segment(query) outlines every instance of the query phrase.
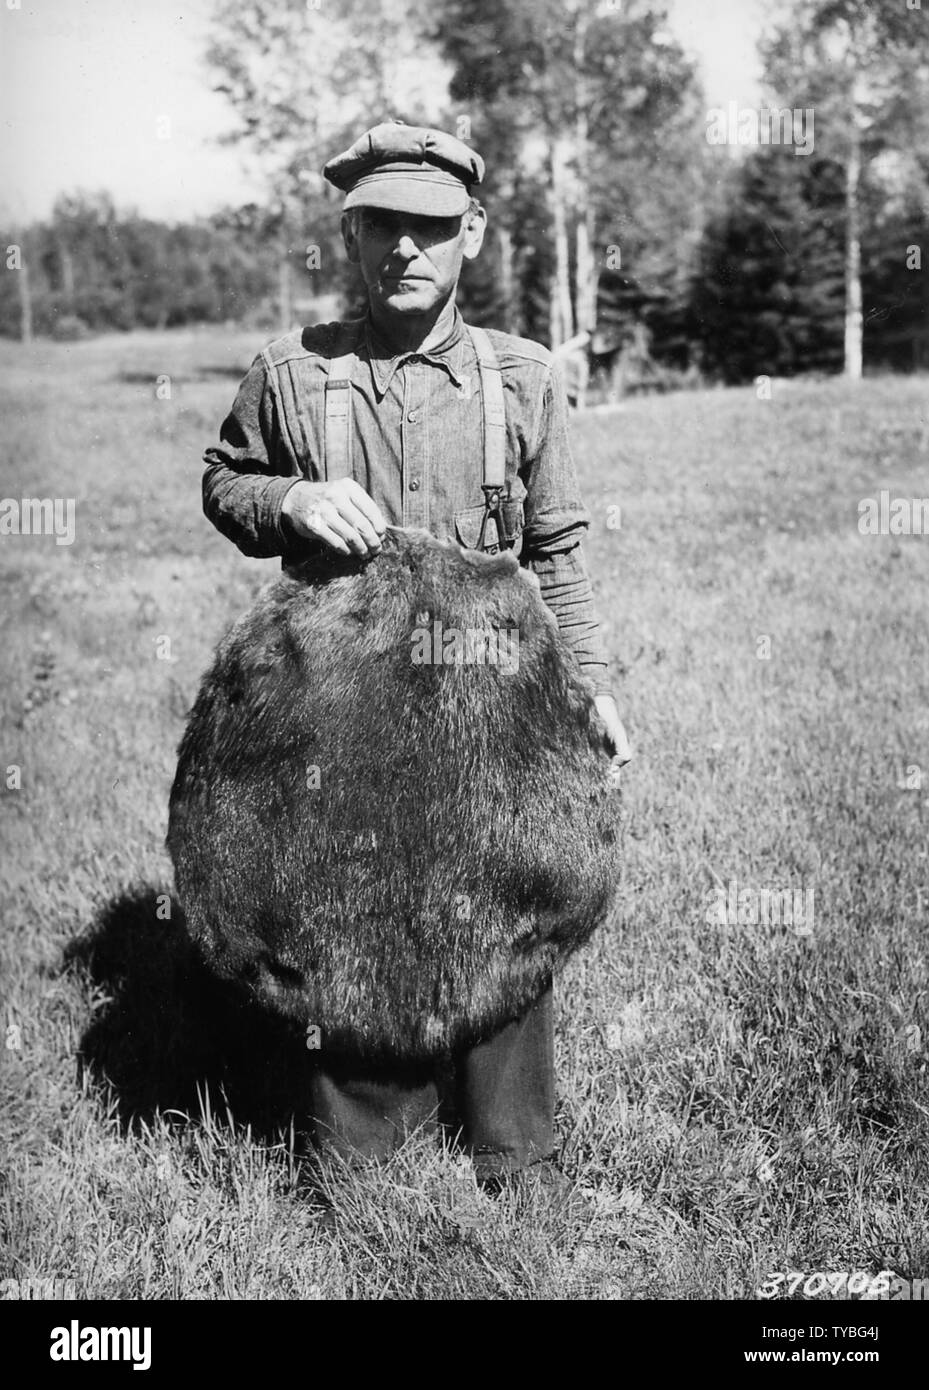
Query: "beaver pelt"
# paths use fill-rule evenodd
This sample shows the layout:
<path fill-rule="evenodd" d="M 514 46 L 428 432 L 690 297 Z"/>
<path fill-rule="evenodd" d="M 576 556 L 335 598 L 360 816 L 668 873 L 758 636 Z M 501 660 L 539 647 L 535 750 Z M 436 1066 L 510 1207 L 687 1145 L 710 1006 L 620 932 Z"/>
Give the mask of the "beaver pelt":
<path fill-rule="evenodd" d="M 534 578 L 511 554 L 484 555 L 417 531 L 389 529 L 380 555 L 365 561 L 314 559 L 272 584 L 225 636 L 203 681 L 183 739 L 170 804 L 168 844 L 189 929 L 211 969 L 301 1025 L 317 1025 L 322 1050 L 417 1061 L 470 1045 L 528 1009 L 545 989 L 552 971 L 591 936 L 613 907 L 619 868 L 618 799 L 607 783 L 609 756 L 589 685 L 564 644 Z"/>

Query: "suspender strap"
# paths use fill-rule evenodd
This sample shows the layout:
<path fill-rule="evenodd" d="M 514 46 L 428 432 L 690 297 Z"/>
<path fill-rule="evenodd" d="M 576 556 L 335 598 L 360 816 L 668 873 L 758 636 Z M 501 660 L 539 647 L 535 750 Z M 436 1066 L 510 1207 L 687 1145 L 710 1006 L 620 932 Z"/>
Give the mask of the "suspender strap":
<path fill-rule="evenodd" d="M 493 519 L 497 535 L 497 545 L 504 544 L 504 529 L 501 507 L 505 486 L 506 450 L 506 421 L 502 377 L 497 357 L 488 335 L 483 329 L 467 326 L 477 356 L 481 387 L 483 426 L 482 488 L 485 501 L 485 512 L 478 547 L 483 548 L 489 519 Z M 352 476 L 352 376 L 354 356 L 350 353 L 331 359 L 325 388 L 324 467 L 327 481 Z"/>
<path fill-rule="evenodd" d="M 353 355 L 348 354 L 331 359 L 325 391 L 324 459 L 326 480 L 332 480 L 353 476 L 352 463 L 352 406 L 351 402 Z"/>
<path fill-rule="evenodd" d="M 484 511 L 477 549 L 495 551 L 506 545 L 502 503 L 505 481 L 506 447 L 506 421 L 502 377 L 497 357 L 487 333 L 482 329 L 469 326 L 469 332 L 477 355 L 481 386 L 483 417 L 483 464 L 482 487 L 484 495 Z M 492 520 L 493 530 L 487 530 Z"/>
<path fill-rule="evenodd" d="M 506 441 L 506 421 L 502 377 L 496 354 L 486 331 L 469 325 L 468 329 L 477 355 L 482 393 L 484 445 L 482 485 L 487 498 L 489 488 L 502 495 L 505 482 Z"/>

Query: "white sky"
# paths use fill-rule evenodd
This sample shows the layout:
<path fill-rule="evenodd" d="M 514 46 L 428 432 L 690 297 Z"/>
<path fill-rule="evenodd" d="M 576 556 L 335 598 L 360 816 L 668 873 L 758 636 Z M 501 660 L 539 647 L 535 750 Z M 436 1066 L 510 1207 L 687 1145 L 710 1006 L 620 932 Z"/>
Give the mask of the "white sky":
<path fill-rule="evenodd" d="M 0 0 L 0 215 L 8 223 L 47 215 L 58 192 L 108 188 L 120 208 L 135 207 L 146 215 L 172 220 L 201 214 L 260 195 L 260 180 L 248 173 L 241 150 L 217 147 L 216 137 L 235 124 L 225 99 L 212 91 L 202 58 L 213 0 L 18 0 Z M 725 105 L 731 99 L 750 106 L 758 102 L 758 66 L 754 47 L 767 6 L 764 0 L 670 0 L 672 30 L 701 59 L 709 106 Z M 170 139 L 159 138 L 159 120 L 170 121 Z"/>
<path fill-rule="evenodd" d="M 724 106 L 733 99 L 743 106 L 754 106 L 760 102 L 761 68 L 755 46 L 764 26 L 782 8 L 768 0 L 667 0 L 672 29 L 681 43 L 699 58 L 709 107 Z"/>

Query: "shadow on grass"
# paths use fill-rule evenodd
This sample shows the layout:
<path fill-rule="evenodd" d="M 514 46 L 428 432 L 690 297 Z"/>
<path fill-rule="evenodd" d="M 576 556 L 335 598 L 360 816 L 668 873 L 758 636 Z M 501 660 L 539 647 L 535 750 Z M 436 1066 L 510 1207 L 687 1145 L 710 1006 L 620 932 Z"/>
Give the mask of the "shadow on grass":
<path fill-rule="evenodd" d="M 199 365 L 192 371 L 185 373 L 171 373 L 172 384 L 190 384 L 217 378 L 239 381 L 245 376 L 248 370 L 248 365 L 236 365 Z M 138 370 L 122 370 L 116 373 L 115 379 L 124 384 L 145 386 L 151 388 L 157 379 L 157 373 Z"/>
<path fill-rule="evenodd" d="M 313 1059 L 300 1032 L 227 988 L 207 972 L 187 935 L 181 906 L 171 900 L 171 920 L 160 920 L 157 909 L 166 902 L 155 888 L 133 889 L 108 904 L 92 927 L 65 950 L 65 969 L 81 969 L 103 997 L 80 1041 L 81 1066 L 90 1070 L 96 1080 L 107 1079 L 117 1100 L 119 1116 L 127 1129 L 152 1119 L 157 1111 L 178 1111 L 197 1117 L 201 1108 L 200 1093 L 207 1085 L 214 1114 L 229 1109 L 238 1125 L 250 1125 L 256 1138 L 273 1142 L 296 1114 L 296 1127 L 301 1128 L 300 1097 L 305 1095 Z"/>

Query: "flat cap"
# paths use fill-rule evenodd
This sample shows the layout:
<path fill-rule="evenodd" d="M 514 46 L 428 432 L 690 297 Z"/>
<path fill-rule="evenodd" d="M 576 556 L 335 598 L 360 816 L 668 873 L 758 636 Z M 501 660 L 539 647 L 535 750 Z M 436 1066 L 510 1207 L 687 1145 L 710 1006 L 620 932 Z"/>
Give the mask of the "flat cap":
<path fill-rule="evenodd" d="M 374 127 L 361 136 L 348 150 L 328 161 L 323 170 L 326 179 L 347 194 L 343 207 L 368 206 L 431 216 L 452 216 L 466 212 L 472 188 L 480 184 L 484 174 L 484 163 L 479 155 L 456 137 L 436 129 L 408 126 L 398 122 L 387 122 Z"/>

